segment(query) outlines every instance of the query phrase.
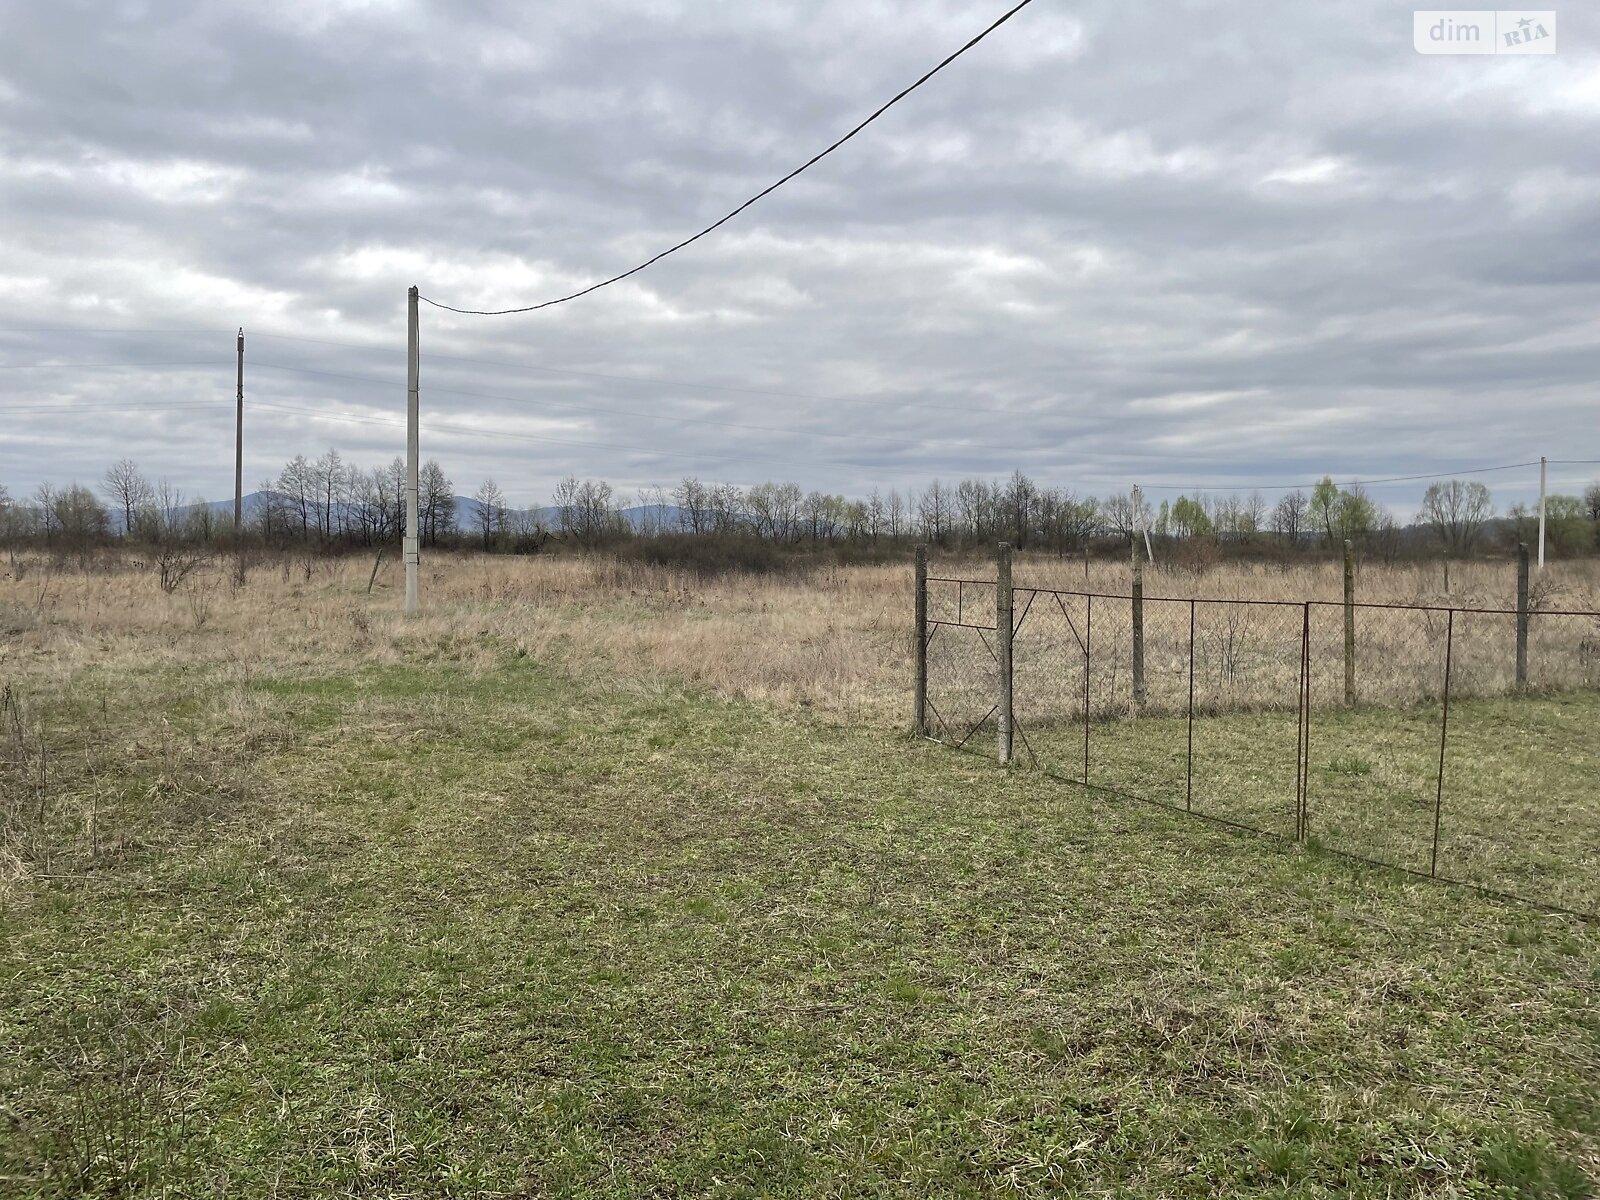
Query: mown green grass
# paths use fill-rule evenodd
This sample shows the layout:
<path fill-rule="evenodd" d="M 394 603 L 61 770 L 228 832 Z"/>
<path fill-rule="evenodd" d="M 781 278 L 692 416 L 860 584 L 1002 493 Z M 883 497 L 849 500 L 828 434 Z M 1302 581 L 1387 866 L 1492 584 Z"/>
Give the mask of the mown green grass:
<path fill-rule="evenodd" d="M 57 746 L 58 846 L 49 874 L 11 890 L 0 925 L 0 1190 L 9 1195 L 1353 1195 L 1591 1196 L 1600 1162 L 1600 934 L 1593 925 L 1264 841 L 869 729 L 853 731 L 661 685 L 577 682 L 510 655 L 488 672 L 436 660 L 316 678 L 264 678 L 225 669 L 39 684 L 34 702 Z M 99 796 L 92 844 L 80 820 L 88 796 Z"/>
<path fill-rule="evenodd" d="M 1445 728 L 1440 706 L 1317 708 L 1311 714 L 1306 788 L 1307 840 L 1313 845 L 1583 913 L 1600 914 L 1600 725 L 1600 693 L 1576 692 L 1455 701 Z M 1297 712 L 1283 710 L 1198 715 L 1192 725 L 1181 715 L 1093 721 L 1089 731 L 1089 781 L 1092 785 L 1252 826 L 1289 839 L 1295 836 L 1299 729 Z M 1083 726 L 1055 724 L 1026 729 L 1017 754 L 1066 780 L 1084 779 Z M 992 735 L 975 742 L 988 752 Z M 1439 784 L 1443 730 L 1443 787 Z"/>

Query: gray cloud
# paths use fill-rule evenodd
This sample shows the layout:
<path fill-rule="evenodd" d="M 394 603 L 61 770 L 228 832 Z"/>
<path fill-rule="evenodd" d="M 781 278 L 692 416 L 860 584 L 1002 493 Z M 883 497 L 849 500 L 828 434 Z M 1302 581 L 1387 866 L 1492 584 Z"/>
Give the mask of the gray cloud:
<path fill-rule="evenodd" d="M 465 491 L 492 474 L 517 501 L 538 501 L 568 471 L 631 487 L 693 475 L 745 483 L 778 476 L 845 493 L 1021 468 L 1080 491 L 1193 482 L 1261 486 L 1332 473 L 1380 476 L 1551 456 L 1600 459 L 1594 412 L 1600 284 L 1600 20 L 1582 8 L 1560 11 L 1560 54 L 1540 58 L 1419 57 L 1410 46 L 1411 9 L 1380 3 L 1309 6 L 1040 2 L 825 163 L 704 241 L 631 281 L 552 311 L 498 319 L 423 311 L 425 442 Z M 565 9 L 505 3 L 40 4 L 0 3 L 0 192 L 9 234 L 0 268 L 0 328 L 213 330 L 208 333 L 0 332 L 0 363 L 209 361 L 204 366 L 0 371 L 0 481 L 23 493 L 45 478 L 92 480 L 123 453 L 195 494 L 223 497 L 231 487 L 231 327 L 250 333 L 248 479 L 329 444 L 370 463 L 402 449 L 404 288 L 475 308 L 537 301 L 628 266 L 703 224 L 815 151 L 978 29 L 987 17 L 960 3 L 706 4 L 610 0 Z M 1527 474 L 1489 479 L 1505 501 L 1526 496 Z M 1378 494 L 1405 510 L 1419 489 L 1403 484 Z"/>

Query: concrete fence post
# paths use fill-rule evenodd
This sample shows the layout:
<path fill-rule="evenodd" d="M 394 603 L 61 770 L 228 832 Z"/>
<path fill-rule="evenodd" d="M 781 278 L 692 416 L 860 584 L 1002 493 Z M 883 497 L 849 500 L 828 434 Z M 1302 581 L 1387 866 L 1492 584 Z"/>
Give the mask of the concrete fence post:
<path fill-rule="evenodd" d="M 927 654 L 928 638 L 927 547 L 919 544 L 915 551 L 915 646 L 914 707 L 913 730 L 917 736 L 927 736 L 927 695 L 928 685 Z"/>
<path fill-rule="evenodd" d="M 1353 543 L 1348 539 L 1343 542 L 1344 556 L 1344 702 L 1347 707 L 1353 707 L 1356 703 L 1355 618 L 1355 588 Z"/>
<path fill-rule="evenodd" d="M 1132 674 L 1133 700 L 1136 709 L 1142 708 L 1146 700 L 1144 640 L 1144 607 L 1142 567 L 1136 562 L 1133 571 L 1131 599 L 1132 647 Z"/>
<path fill-rule="evenodd" d="M 1516 648 L 1515 669 L 1516 685 L 1519 689 L 1527 687 L 1528 665 L 1528 643 L 1530 604 L 1529 548 L 1526 543 L 1519 543 L 1518 550 L 1516 609 Z"/>
<path fill-rule="evenodd" d="M 998 722 L 998 759 L 1003 766 L 1011 761 L 1013 745 L 1013 598 L 1011 548 L 1009 544 L 1002 542 L 997 547 L 996 607 L 996 631 L 999 684 L 997 714 Z"/>

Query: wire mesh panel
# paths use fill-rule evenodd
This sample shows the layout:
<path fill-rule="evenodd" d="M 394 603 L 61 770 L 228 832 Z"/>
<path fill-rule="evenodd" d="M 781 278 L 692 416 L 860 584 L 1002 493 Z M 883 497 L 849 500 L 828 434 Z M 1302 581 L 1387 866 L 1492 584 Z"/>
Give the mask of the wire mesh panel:
<path fill-rule="evenodd" d="M 1089 748 L 1091 785 L 1177 807 L 1184 807 L 1189 793 L 1189 655 L 1190 603 L 1149 597 L 1142 602 L 1142 674 L 1135 675 L 1133 602 L 1129 597 L 1096 601 L 1096 635 L 1091 647 L 1091 718 Z M 1109 610 L 1103 637 L 1099 618 L 1102 606 Z"/>
<path fill-rule="evenodd" d="M 1305 837 L 1329 849 L 1425 874 L 1431 871 L 1435 812 L 1439 797 L 1439 766 L 1449 613 L 1430 610 L 1356 605 L 1348 614 L 1354 634 L 1346 660 L 1346 609 L 1337 603 L 1309 605 L 1308 684 L 1304 774 Z"/>
<path fill-rule="evenodd" d="M 1529 614 L 1526 659 L 1527 685 L 1533 691 L 1548 692 L 1600 689 L 1600 613 L 1559 611 L 1543 612 L 1536 609 Z"/>
<path fill-rule="evenodd" d="M 1019 587 L 1011 597 L 1015 759 L 1100 790 L 1175 807 L 1281 837 L 1313 840 L 1329 850 L 1578 912 L 1600 915 L 1600 623 L 1600 612 L 1523 612 L 1383 604 L 1134 597 Z M 930 734 L 957 747 L 996 733 L 1002 692 L 994 581 L 928 580 L 927 705 Z"/>
<path fill-rule="evenodd" d="M 1453 684 L 1445 748 L 1438 873 L 1444 877 L 1576 911 L 1600 913 L 1600 683 L 1585 657 L 1600 650 L 1593 642 L 1600 616 L 1537 614 L 1530 617 L 1526 689 L 1515 687 L 1515 614 L 1457 612 L 1455 655 L 1471 664 L 1463 681 L 1477 686 L 1458 698 Z M 1504 652 L 1489 653 L 1509 632 L 1512 640 L 1510 683 L 1495 693 L 1486 684 L 1502 680 Z"/>
<path fill-rule="evenodd" d="M 1014 715 L 1018 757 L 1054 774 L 1081 782 L 1084 767 L 1087 664 L 1096 606 L 1090 597 L 1057 591 L 1017 589 L 1014 605 L 1013 679 Z"/>
<path fill-rule="evenodd" d="M 927 680 L 928 733 L 937 739 L 958 747 L 996 729 L 998 674 L 994 635 L 995 589 L 994 584 L 961 580 L 929 579 L 928 584 Z"/>
<path fill-rule="evenodd" d="M 1503 697 L 1513 695 L 1517 692 L 1517 659 L 1518 621 L 1516 612 L 1461 611 L 1456 614 L 1452 650 L 1452 697 L 1456 699 Z"/>
<path fill-rule="evenodd" d="M 1284 837 L 1294 838 L 1297 829 L 1301 724 L 1300 701 L 1304 614 L 1302 605 L 1232 600 L 1195 602 L 1195 684 L 1191 810 Z"/>

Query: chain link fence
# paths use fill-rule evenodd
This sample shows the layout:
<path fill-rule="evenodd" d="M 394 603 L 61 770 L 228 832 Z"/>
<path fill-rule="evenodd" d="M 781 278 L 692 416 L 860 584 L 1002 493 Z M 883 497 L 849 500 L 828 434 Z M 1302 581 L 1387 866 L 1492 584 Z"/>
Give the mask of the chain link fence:
<path fill-rule="evenodd" d="M 1359 603 L 1347 583 L 1346 602 L 1146 597 L 1137 571 L 1128 594 L 1033 588 L 1011 584 L 1009 550 L 1002 546 L 996 579 L 931 576 L 918 553 L 916 729 L 955 748 L 983 749 L 1099 792 L 1148 802 L 1322 850 L 1587 916 L 1600 915 L 1600 612 L 1541 610 L 1529 603 L 1525 557 L 1516 610 Z"/>

